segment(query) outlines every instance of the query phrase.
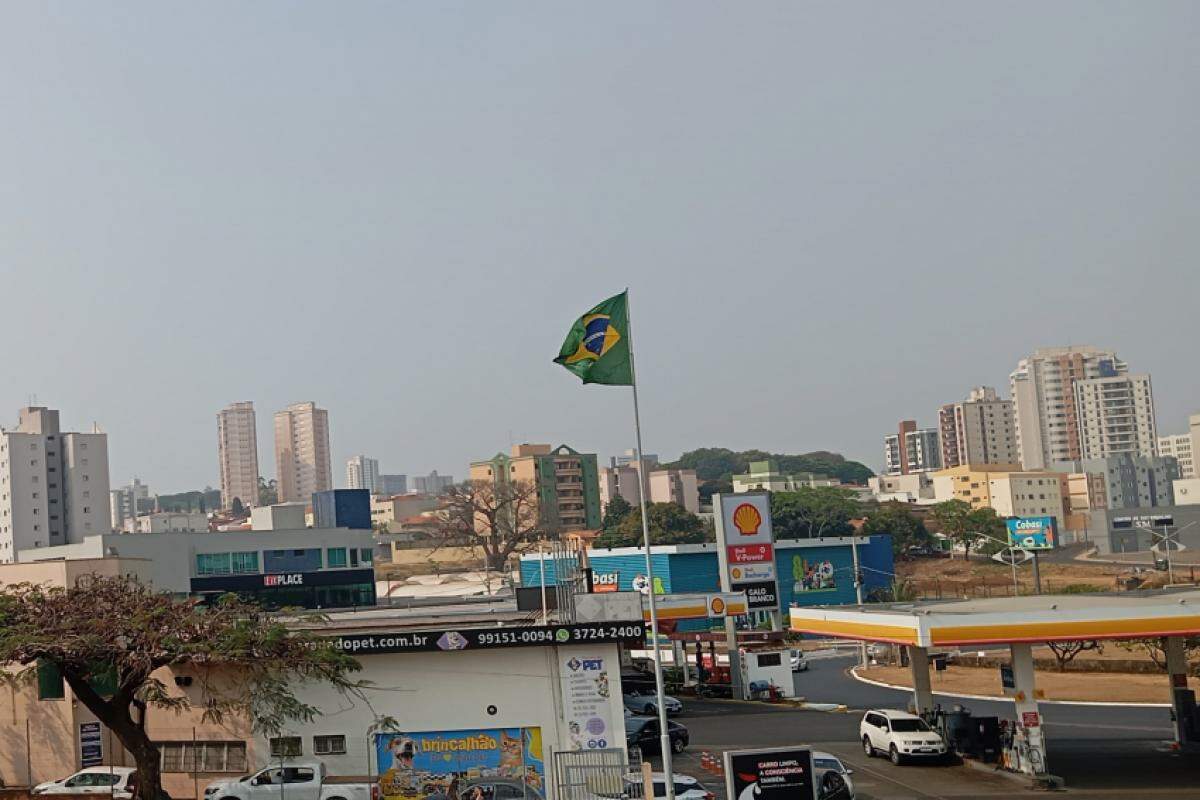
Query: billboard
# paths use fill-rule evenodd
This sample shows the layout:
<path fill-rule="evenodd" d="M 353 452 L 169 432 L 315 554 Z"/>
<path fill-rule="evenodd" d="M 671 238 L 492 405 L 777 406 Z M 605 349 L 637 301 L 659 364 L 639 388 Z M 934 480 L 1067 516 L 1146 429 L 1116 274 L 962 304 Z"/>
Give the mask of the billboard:
<path fill-rule="evenodd" d="M 731 800 L 817 800 L 817 783 L 814 773 L 812 753 L 808 747 L 783 747 L 751 750 L 728 751 L 724 754 L 727 796 Z"/>
<path fill-rule="evenodd" d="M 1055 518 L 1048 516 L 1011 518 L 1006 520 L 1009 542 L 1011 546 L 1029 550 L 1048 550 L 1056 547 Z"/>
<path fill-rule="evenodd" d="M 569 748 L 574 750 L 591 749 L 604 749 L 619 743 L 612 724 L 609 670 L 614 668 L 619 673 L 619 664 L 606 663 L 605 657 L 598 652 L 578 654 L 566 649 L 559 652 L 560 685 L 563 704 L 563 716 L 567 724 Z"/>
<path fill-rule="evenodd" d="M 384 800 L 472 800 L 522 797 L 526 800 L 542 800 L 545 796 L 545 772 L 540 728 L 524 728 L 470 729 L 457 731 L 377 734 L 375 738 L 380 794 Z"/>
<path fill-rule="evenodd" d="M 775 563 L 774 539 L 770 511 L 770 496 L 764 492 L 743 494 L 717 494 L 713 495 L 721 584 L 724 592 L 746 592 L 749 610 L 767 609 L 779 610 L 779 596 Z"/>

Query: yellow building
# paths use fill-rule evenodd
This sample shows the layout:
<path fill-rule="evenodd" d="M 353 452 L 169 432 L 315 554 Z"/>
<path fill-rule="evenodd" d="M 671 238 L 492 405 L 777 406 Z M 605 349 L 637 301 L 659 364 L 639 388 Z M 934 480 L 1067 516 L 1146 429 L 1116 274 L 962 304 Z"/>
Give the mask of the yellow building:
<path fill-rule="evenodd" d="M 1016 464 L 977 465 L 960 466 L 936 472 L 932 476 L 935 498 L 939 502 L 958 500 L 968 503 L 974 509 L 986 507 L 991 508 L 1002 517 L 1053 516 L 1062 530 L 1068 521 L 1067 511 L 1070 507 L 1069 490 L 1066 473 L 1023 470 Z"/>

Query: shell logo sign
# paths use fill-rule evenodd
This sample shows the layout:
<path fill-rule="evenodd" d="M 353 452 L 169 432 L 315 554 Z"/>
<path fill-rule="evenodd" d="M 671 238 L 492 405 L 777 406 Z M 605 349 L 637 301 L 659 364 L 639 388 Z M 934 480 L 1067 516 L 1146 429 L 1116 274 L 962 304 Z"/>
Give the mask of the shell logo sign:
<path fill-rule="evenodd" d="M 726 605 L 724 599 L 719 596 L 712 596 L 711 598 L 709 607 L 711 616 L 719 617 L 725 615 Z"/>
<path fill-rule="evenodd" d="M 757 508 L 749 503 L 742 503 L 735 510 L 732 516 L 732 520 L 740 535 L 745 536 L 756 536 L 762 523 L 762 517 Z"/>

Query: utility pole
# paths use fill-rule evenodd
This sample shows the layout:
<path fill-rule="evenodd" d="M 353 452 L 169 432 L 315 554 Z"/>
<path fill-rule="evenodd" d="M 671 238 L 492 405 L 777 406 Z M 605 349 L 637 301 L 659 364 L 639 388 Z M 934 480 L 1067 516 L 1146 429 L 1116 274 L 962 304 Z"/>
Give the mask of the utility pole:
<path fill-rule="evenodd" d="M 1035 588 L 1035 594 L 1039 595 L 1042 594 L 1042 588 L 1040 572 L 1038 550 L 1032 550 L 1032 554 L 1033 558 L 1032 562 L 1032 566 Z"/>
<path fill-rule="evenodd" d="M 852 557 L 854 574 L 854 584 L 856 592 L 856 602 L 858 606 L 863 606 L 863 599 L 861 573 L 857 542 L 857 535 L 851 534 Z M 860 639 L 859 644 L 859 656 L 860 666 L 867 667 L 866 643 Z"/>

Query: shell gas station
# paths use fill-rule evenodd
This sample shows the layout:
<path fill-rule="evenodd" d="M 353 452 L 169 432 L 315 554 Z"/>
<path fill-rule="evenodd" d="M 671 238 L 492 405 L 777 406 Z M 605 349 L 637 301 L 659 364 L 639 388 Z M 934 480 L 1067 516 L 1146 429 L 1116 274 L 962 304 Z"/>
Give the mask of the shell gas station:
<path fill-rule="evenodd" d="M 794 632 L 839 639 L 892 644 L 906 648 L 912 676 L 912 705 L 918 714 L 931 714 L 934 706 L 930 675 L 931 655 L 963 648 L 1009 648 L 1012 666 L 1005 681 L 1005 693 L 1016 706 L 1014 738 L 1024 753 L 1018 768 L 1033 777 L 1049 775 L 1044 727 L 1037 703 L 1041 695 L 1036 684 L 1032 645 L 1050 642 L 1108 640 L 1162 639 L 1168 677 L 1163 686 L 1163 700 L 1171 704 L 1176 749 L 1190 750 L 1200 742 L 1200 720 L 1193 691 L 1188 688 L 1184 638 L 1200 635 L 1200 590 L 1189 588 L 1115 594 L 1054 595 L 843 606 L 790 607 L 789 629 Z"/>

